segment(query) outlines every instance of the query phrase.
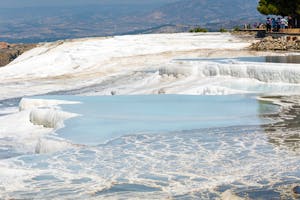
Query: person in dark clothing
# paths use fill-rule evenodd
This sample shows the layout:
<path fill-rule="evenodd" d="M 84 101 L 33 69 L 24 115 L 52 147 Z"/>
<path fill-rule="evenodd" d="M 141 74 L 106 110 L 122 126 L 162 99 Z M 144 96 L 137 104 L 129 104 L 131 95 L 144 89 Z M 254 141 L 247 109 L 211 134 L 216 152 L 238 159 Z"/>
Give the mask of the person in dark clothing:
<path fill-rule="evenodd" d="M 281 27 L 281 19 L 279 16 L 276 21 L 276 30 L 278 33 Z"/>
<path fill-rule="evenodd" d="M 266 30 L 267 32 L 271 32 L 271 28 L 273 28 L 271 26 L 272 22 L 270 18 L 268 17 L 267 16 L 266 23 Z"/>
<path fill-rule="evenodd" d="M 293 28 L 293 20 L 291 16 L 289 16 L 288 19 L 288 28 Z"/>
<path fill-rule="evenodd" d="M 276 31 L 276 22 L 275 18 L 273 18 L 271 19 L 272 25 L 271 23 L 272 27 L 272 30 L 275 31 Z"/>

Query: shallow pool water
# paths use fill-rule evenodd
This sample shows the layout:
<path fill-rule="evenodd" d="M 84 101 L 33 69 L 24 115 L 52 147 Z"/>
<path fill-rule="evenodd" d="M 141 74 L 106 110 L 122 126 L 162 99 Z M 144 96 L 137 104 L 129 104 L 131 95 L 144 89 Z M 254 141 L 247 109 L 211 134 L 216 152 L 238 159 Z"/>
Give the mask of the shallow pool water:
<path fill-rule="evenodd" d="M 300 64 L 300 55 L 281 55 L 277 56 L 258 56 L 244 57 L 226 58 L 200 58 L 182 59 L 177 59 L 175 60 L 182 61 L 214 61 L 222 63 L 227 63 L 229 59 L 230 60 L 234 60 L 244 62 L 255 62 L 274 63 L 284 63 L 289 64 L 287 63 L 294 64 Z"/>
<path fill-rule="evenodd" d="M 256 100 L 254 96 L 240 95 L 216 96 L 175 95 L 136 95 L 132 96 L 103 96 L 97 97 L 71 96 L 44 96 L 44 98 L 78 101 L 82 104 L 64 105 L 62 109 L 81 115 L 66 121 L 66 127 L 57 131 L 58 135 L 77 144 L 98 144 L 123 135 L 146 133 L 161 133 L 175 131 L 192 130 L 204 128 L 221 127 L 248 125 L 260 125 L 268 122 L 268 120 L 261 117 L 263 115 L 276 112 L 278 107 L 265 102 Z"/>
<path fill-rule="evenodd" d="M 300 62 L 300 55 L 288 55 L 286 56 L 271 56 L 253 57 L 245 57 L 239 58 L 240 61 L 255 62 L 259 62 L 276 63 L 292 63 L 299 64 Z"/>
<path fill-rule="evenodd" d="M 253 95 L 202 96 L 188 95 L 148 95 L 126 96 L 100 96 L 94 97 L 61 95 L 63 96 L 38 96 L 31 99 L 52 99 L 81 102 L 78 104 L 61 105 L 62 110 L 80 115 L 65 121 L 65 127 L 45 136 L 38 141 L 40 148 L 51 150 L 38 154 L 14 152 L 12 148 L 6 148 L 8 159 L 2 156 L 6 161 L 0 165 L 1 170 L 0 175 L 1 180 L 0 195 L 5 198 L 26 199 L 36 198 L 49 199 L 59 199 L 63 196 L 68 199 L 125 199 L 132 198 L 155 199 L 167 198 L 182 199 L 190 198 L 211 199 L 219 198 L 225 195 L 255 198 L 277 198 L 281 195 L 287 199 L 293 197 L 290 192 L 293 185 L 300 183 L 300 169 L 299 148 L 297 148 L 297 140 L 291 143 L 283 141 L 291 137 L 281 137 L 284 133 L 280 123 L 289 123 L 278 119 L 279 107 L 267 101 L 259 100 Z M 57 149 L 57 143 L 61 143 L 60 148 L 67 144 L 67 148 Z"/>

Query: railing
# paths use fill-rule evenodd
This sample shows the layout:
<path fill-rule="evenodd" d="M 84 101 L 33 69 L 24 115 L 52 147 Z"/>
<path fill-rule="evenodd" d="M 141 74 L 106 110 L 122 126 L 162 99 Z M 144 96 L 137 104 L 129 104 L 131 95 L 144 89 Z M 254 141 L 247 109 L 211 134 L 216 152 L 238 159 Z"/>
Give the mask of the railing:
<path fill-rule="evenodd" d="M 281 33 L 288 33 L 286 34 L 292 33 L 290 34 L 295 33 L 300 33 L 300 28 L 292 28 L 290 29 L 280 29 L 278 32 Z M 250 29 L 240 29 L 240 31 L 252 31 L 250 32 L 255 31 L 262 31 L 267 29 L 263 28 L 252 28 Z M 276 33 L 277 31 L 272 31 L 272 33 Z"/>
<path fill-rule="evenodd" d="M 300 35 L 300 28 L 294 28 L 290 29 L 280 29 L 279 32 L 289 34 L 294 34 L 299 33 Z"/>
<path fill-rule="evenodd" d="M 254 28 L 250 29 L 240 29 L 240 31 L 245 32 L 257 32 L 256 37 L 261 38 L 263 38 L 267 36 L 271 36 L 275 38 L 281 37 L 289 35 L 294 36 L 300 36 L 300 28 L 282 29 L 278 30 L 280 31 L 275 31 L 267 32 L 265 28 Z"/>
<path fill-rule="evenodd" d="M 250 31 L 250 32 L 254 31 L 258 31 L 265 30 L 264 28 L 252 28 L 250 29 L 240 29 L 240 31 Z"/>

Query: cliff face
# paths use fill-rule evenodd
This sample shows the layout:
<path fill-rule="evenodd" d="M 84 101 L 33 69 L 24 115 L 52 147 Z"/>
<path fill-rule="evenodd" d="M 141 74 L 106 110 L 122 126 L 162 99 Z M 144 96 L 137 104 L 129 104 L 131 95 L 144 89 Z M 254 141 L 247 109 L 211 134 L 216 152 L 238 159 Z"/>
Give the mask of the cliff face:
<path fill-rule="evenodd" d="M 37 45 L 33 44 L 9 44 L 4 42 L 0 42 L 0 67 L 1 67 L 6 65 L 12 61 L 20 55 L 26 51 L 27 51 L 35 47 Z"/>

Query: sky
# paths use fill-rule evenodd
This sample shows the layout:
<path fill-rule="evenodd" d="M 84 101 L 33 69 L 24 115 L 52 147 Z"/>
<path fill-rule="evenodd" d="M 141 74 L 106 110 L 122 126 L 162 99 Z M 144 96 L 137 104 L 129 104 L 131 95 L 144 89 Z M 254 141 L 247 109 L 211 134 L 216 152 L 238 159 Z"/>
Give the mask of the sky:
<path fill-rule="evenodd" d="M 18 7 L 19 8 L 26 7 L 30 7 L 51 6 L 55 6 L 78 5 L 99 4 L 104 4 L 102 3 L 109 4 L 133 4 L 131 3 L 138 4 L 143 4 L 148 5 L 151 1 L 151 4 L 158 3 L 156 4 L 162 3 L 160 4 L 166 3 L 178 1 L 179 0 L 0 0 L 1 1 L 0 6 L 0 8 L 14 8 Z"/>

